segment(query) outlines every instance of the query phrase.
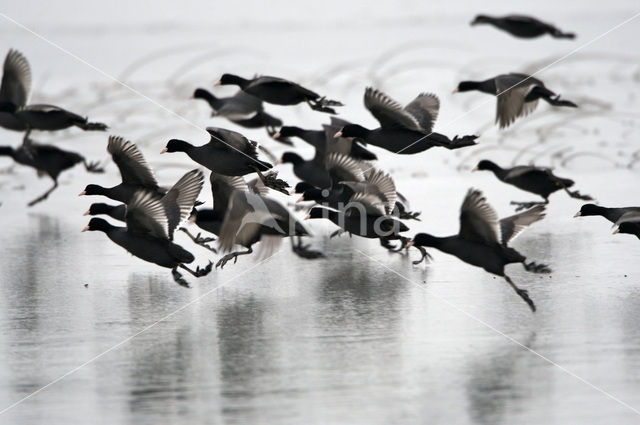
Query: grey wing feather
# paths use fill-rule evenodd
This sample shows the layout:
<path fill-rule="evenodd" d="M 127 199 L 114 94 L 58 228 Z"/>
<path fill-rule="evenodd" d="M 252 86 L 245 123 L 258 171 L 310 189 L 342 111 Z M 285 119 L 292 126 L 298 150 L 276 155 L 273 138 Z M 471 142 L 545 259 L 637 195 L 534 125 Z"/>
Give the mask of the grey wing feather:
<path fill-rule="evenodd" d="M 492 244 L 499 243 L 500 237 L 499 238 L 500 230 L 498 223 L 498 217 L 494 209 L 487 203 L 485 198 L 479 190 L 470 188 L 462 204 L 460 214 L 460 227 L 459 236 L 466 240 L 487 244 Z"/>
<path fill-rule="evenodd" d="M 241 152 L 253 157 L 257 157 L 257 143 L 251 141 L 241 134 L 237 132 L 215 127 L 207 127 L 206 131 L 210 134 L 211 138 L 209 144 L 213 146 L 235 152 Z"/>
<path fill-rule="evenodd" d="M 363 208 L 367 215 L 382 216 L 386 214 L 385 204 L 379 197 L 373 194 L 359 192 L 352 195 L 347 205 L 346 214 L 354 214 L 357 210 L 359 213 L 361 207 Z"/>
<path fill-rule="evenodd" d="M 440 105 L 439 99 L 435 94 L 429 93 L 422 93 L 416 97 L 413 101 L 408 104 L 404 109 L 415 118 L 422 130 L 427 133 L 431 133 L 438 116 Z"/>
<path fill-rule="evenodd" d="M 247 191 L 248 187 L 243 177 L 239 176 L 227 176 L 211 172 L 210 177 L 210 183 L 212 191 L 214 206 L 215 209 L 219 209 L 226 208 L 229 202 L 232 192 L 235 190 Z"/>
<path fill-rule="evenodd" d="M 30 66 L 26 58 L 18 50 L 10 49 L 5 59 L 1 86 L 0 87 L 0 100 L 14 103 L 18 106 L 22 106 L 26 105 L 28 100 L 31 89 L 32 79 Z"/>
<path fill-rule="evenodd" d="M 400 104 L 383 93 L 368 86 L 365 91 L 364 100 L 365 106 L 379 122 L 382 128 L 397 128 L 397 127 L 409 129 L 416 131 L 422 131 L 418 122 L 415 117 L 406 111 Z"/>
<path fill-rule="evenodd" d="M 135 144 L 121 137 L 115 136 L 110 136 L 107 149 L 120 171 L 123 183 L 135 184 L 145 186 L 151 188 L 157 188 L 158 184 L 150 167 L 141 152 Z"/>
<path fill-rule="evenodd" d="M 538 101 L 528 102 L 525 107 L 525 98 L 529 91 L 536 85 L 539 80 L 534 79 L 524 74 L 517 74 L 514 73 L 500 76 L 495 79 L 497 101 L 496 118 L 496 123 L 499 123 L 500 128 L 508 127 L 512 123 L 518 118 L 526 115 L 534 110 Z"/>
<path fill-rule="evenodd" d="M 130 202 L 127 206 L 125 218 L 128 230 L 135 233 L 146 234 L 159 238 L 165 239 L 169 239 L 169 222 L 164 205 L 158 197 L 153 193 L 148 191 L 138 190 L 133 196 Z"/>
<path fill-rule="evenodd" d="M 626 222 L 631 222 L 629 223 L 636 222 L 640 222 L 640 212 L 636 211 L 631 211 L 624 213 L 614 224 L 614 226 L 618 226 L 623 223 Z"/>
<path fill-rule="evenodd" d="M 545 206 L 539 205 L 525 211 L 505 218 L 504 218 L 499 221 L 501 232 L 501 242 L 505 246 L 529 226 L 545 217 Z"/>
<path fill-rule="evenodd" d="M 348 156 L 337 153 L 332 153 L 327 156 L 325 163 L 326 168 L 335 182 L 344 181 L 363 181 L 365 178 L 360 163 L 356 160 Z"/>
<path fill-rule="evenodd" d="M 189 216 L 194 206 L 196 200 L 204 184 L 204 178 L 203 173 L 196 169 L 188 172 L 176 182 L 173 186 L 164 196 L 161 200 L 165 208 L 169 221 L 168 232 L 171 238 L 176 227 Z"/>
<path fill-rule="evenodd" d="M 369 169 L 365 174 L 366 181 L 375 186 L 385 198 L 386 211 L 389 215 L 393 211 L 397 198 L 397 194 L 395 184 L 390 175 L 381 170 Z"/>

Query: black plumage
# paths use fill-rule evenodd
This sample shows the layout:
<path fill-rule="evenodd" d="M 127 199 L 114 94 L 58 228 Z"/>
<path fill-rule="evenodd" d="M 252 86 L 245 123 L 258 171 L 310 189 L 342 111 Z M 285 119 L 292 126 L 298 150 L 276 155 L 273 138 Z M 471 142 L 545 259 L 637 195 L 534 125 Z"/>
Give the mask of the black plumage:
<path fill-rule="evenodd" d="M 499 128 L 505 128 L 512 124 L 517 118 L 526 116 L 536 108 L 539 98 L 553 106 L 578 107 L 575 103 L 562 99 L 555 93 L 547 88 L 542 81 L 529 75 L 520 73 L 510 73 L 501 75 L 482 81 L 464 81 L 460 82 L 454 92 L 478 91 L 497 96 L 496 118 L 495 122 L 499 124 Z"/>
<path fill-rule="evenodd" d="M 548 168 L 532 166 L 517 166 L 509 168 L 503 168 L 489 160 L 481 160 L 472 171 L 485 170 L 492 171 L 495 176 L 503 182 L 517 187 L 522 190 L 539 195 L 544 198 L 544 205 L 549 202 L 549 196 L 553 193 L 559 190 L 564 190 L 570 197 L 585 200 L 593 199 L 588 195 L 583 195 L 578 191 L 570 191 L 569 188 L 575 185 L 573 180 L 557 176 Z M 535 202 L 512 202 L 513 205 L 519 205 L 518 209 L 529 208 L 535 205 Z"/>
<path fill-rule="evenodd" d="M 30 148 L 23 147 L 15 148 L 8 146 L 0 146 L 0 156 L 9 156 L 17 163 L 31 167 L 37 170 L 39 175 L 44 174 L 48 175 L 54 182 L 53 186 L 40 196 L 28 203 L 28 206 L 32 206 L 46 199 L 58 186 L 58 177 L 63 171 L 71 168 L 79 163 L 83 163 L 87 171 L 93 173 L 101 173 L 103 170 L 98 162 L 87 162 L 83 156 L 77 153 L 61 149 L 55 146 L 30 142 Z"/>
<path fill-rule="evenodd" d="M 429 93 L 423 93 L 417 96 L 414 100 L 404 107 L 383 93 L 370 87 L 365 90 L 364 99 L 365 106 L 380 123 L 380 127 L 372 130 L 356 124 L 345 125 L 334 137 L 358 138 L 368 144 L 380 147 L 397 154 L 413 154 L 425 151 L 435 146 L 444 147 L 448 149 L 456 149 L 476 144 L 475 142 L 476 136 L 465 136 L 461 138 L 456 137 L 452 140 L 446 136 L 432 131 L 433 126 L 437 118 L 440 104 L 437 96 Z"/>
<path fill-rule="evenodd" d="M 575 33 L 566 33 L 551 24 L 543 22 L 536 18 L 522 15 L 509 15 L 502 17 L 495 17 L 484 15 L 477 15 L 470 25 L 488 24 L 507 32 L 516 37 L 523 38 L 535 38 L 547 34 L 555 38 L 574 39 Z"/>
<path fill-rule="evenodd" d="M 470 188 L 462 204 L 460 212 L 460 232 L 456 235 L 445 237 L 438 237 L 425 233 L 418 233 L 414 238 L 412 244 L 421 247 L 432 247 L 454 256 L 467 263 L 482 268 L 488 272 L 503 277 L 522 299 L 528 304 L 532 311 L 536 310 L 535 304 L 529 296 L 527 291 L 516 286 L 504 270 L 506 265 L 514 263 L 521 263 L 527 271 L 546 273 L 551 272 L 546 265 L 525 262 L 527 258 L 507 244 L 528 226 L 544 217 L 544 206 L 537 206 L 524 212 L 499 220 L 495 210 L 488 204 L 480 191 Z"/>
<path fill-rule="evenodd" d="M 296 83 L 281 78 L 269 76 L 259 76 L 249 80 L 232 74 L 224 74 L 214 85 L 237 85 L 245 92 L 258 98 L 268 103 L 280 105 L 294 105 L 305 102 L 313 109 L 319 111 L 335 114 L 334 106 L 342 106 L 342 103 L 333 100 L 329 100 L 310 90 Z"/>

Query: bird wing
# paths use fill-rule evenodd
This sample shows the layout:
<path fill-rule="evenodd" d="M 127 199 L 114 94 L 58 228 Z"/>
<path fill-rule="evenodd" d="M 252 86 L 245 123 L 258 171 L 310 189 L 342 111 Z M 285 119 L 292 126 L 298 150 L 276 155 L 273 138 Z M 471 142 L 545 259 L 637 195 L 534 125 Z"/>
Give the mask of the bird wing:
<path fill-rule="evenodd" d="M 512 73 L 513 74 L 502 75 L 495 78 L 497 102 L 496 117 L 496 123 L 499 123 L 500 128 L 508 127 L 512 123 L 519 117 L 524 116 L 533 111 L 537 105 L 537 101 L 529 102 L 525 103 L 525 97 L 532 88 L 539 81 L 524 74 L 520 74 Z"/>
<path fill-rule="evenodd" d="M 216 115 L 223 116 L 233 121 L 250 119 L 263 110 L 262 101 L 256 97 L 240 90 L 234 96 L 227 98 L 223 105 L 216 111 Z"/>
<path fill-rule="evenodd" d="M 502 243 L 505 246 L 529 226 L 535 222 L 545 218 L 545 207 L 542 205 L 538 205 L 526 211 L 504 218 L 499 221 L 501 233 Z"/>
<path fill-rule="evenodd" d="M 529 166 L 517 166 L 512 168 L 511 168 L 505 176 L 505 180 L 508 180 L 520 177 L 527 174 L 536 174 L 540 173 L 544 174 L 548 174 L 550 170 L 546 168 L 541 167 Z"/>
<path fill-rule="evenodd" d="M 293 87 L 299 92 L 305 96 L 314 99 L 321 97 L 316 93 L 296 83 L 282 78 L 270 76 L 259 76 L 250 82 L 250 83 L 244 90 L 248 91 L 250 89 L 256 86 L 261 85 L 269 85 L 277 87 L 281 86 L 282 88 Z"/>
<path fill-rule="evenodd" d="M 195 169 L 188 172 L 176 182 L 173 186 L 164 196 L 162 200 L 169 222 L 168 226 L 169 236 L 172 237 L 174 231 L 181 222 L 189 216 L 194 206 L 196 200 L 204 184 L 204 177 L 202 171 Z"/>
<path fill-rule="evenodd" d="M 247 183 L 248 190 L 253 193 L 262 196 L 266 196 L 270 193 L 270 189 L 264 183 L 261 178 L 257 177 Z M 278 172 L 276 171 L 271 171 L 274 178 L 277 178 Z"/>
<path fill-rule="evenodd" d="M 623 223 L 625 222 L 636 223 L 640 222 L 640 212 L 638 211 L 628 211 L 623 214 L 614 224 L 614 226 L 618 226 Z"/>
<path fill-rule="evenodd" d="M 352 144 L 352 139 L 343 137 L 335 138 L 334 135 L 344 127 L 340 125 L 328 124 L 323 124 L 322 126 L 325 134 L 326 146 L 325 150 L 325 154 L 328 154 L 336 152 L 344 155 L 348 155 L 350 153 Z"/>
<path fill-rule="evenodd" d="M 254 158 L 257 158 L 257 143 L 249 140 L 240 133 L 216 127 L 207 127 L 206 131 L 210 134 L 211 138 L 209 144 L 214 147 L 220 149 L 225 149 L 229 151 L 237 153 L 239 151 Z"/>
<path fill-rule="evenodd" d="M 386 210 L 389 215 L 394 209 L 397 198 L 396 188 L 393 180 L 390 175 L 381 170 L 377 170 L 372 168 L 365 172 L 365 178 L 367 182 L 375 186 L 383 196 L 385 198 Z"/>
<path fill-rule="evenodd" d="M 431 133 L 438 116 L 440 105 L 439 99 L 435 94 L 429 93 L 420 93 L 413 101 L 406 105 L 404 109 L 413 116 L 421 128 L 425 133 Z"/>
<path fill-rule="evenodd" d="M 129 204 L 127 204 L 125 219 L 128 230 L 134 233 L 145 234 L 164 239 L 169 239 L 169 221 L 164 204 L 154 193 L 143 190 L 135 192 Z"/>
<path fill-rule="evenodd" d="M 498 217 L 495 211 L 487 202 L 481 191 L 474 189 L 470 189 L 467 194 L 462 204 L 460 214 L 460 227 L 459 236 L 465 240 L 489 244 L 499 243 L 499 235 L 500 229 L 498 225 Z"/>
<path fill-rule="evenodd" d="M 214 209 L 218 210 L 227 207 L 231 196 L 234 190 L 247 191 L 248 189 L 247 184 L 242 176 L 225 176 L 211 171 L 210 178 L 210 183 L 213 197 Z"/>
<path fill-rule="evenodd" d="M 346 214 L 352 215 L 355 211 L 360 212 L 358 207 L 362 207 L 367 215 L 382 216 L 386 214 L 385 205 L 384 201 L 374 194 L 369 193 L 357 192 L 352 195 L 347 205 Z"/>
<path fill-rule="evenodd" d="M 32 80 L 30 66 L 26 58 L 18 50 L 10 49 L 5 59 L 2 80 L 0 87 L 0 100 L 4 101 L 8 101 L 18 106 L 23 106 L 27 104 L 31 88 Z"/>
<path fill-rule="evenodd" d="M 279 232 L 284 233 L 277 222 L 278 218 L 282 218 L 281 213 L 278 208 L 273 208 L 271 204 L 276 202 L 249 192 L 236 190 L 232 193 L 224 219 L 219 237 L 219 243 L 221 250 L 225 252 L 230 251 L 235 243 L 237 235 L 241 232 L 244 240 L 252 240 L 260 231 L 262 226 L 266 226 L 274 228 Z M 280 208 L 286 211 L 285 208 L 278 204 Z"/>
<path fill-rule="evenodd" d="M 422 131 L 418 122 L 415 117 L 404 109 L 400 104 L 383 93 L 370 87 L 367 87 L 364 95 L 364 102 L 365 106 L 379 122 L 382 128 L 404 128 L 418 131 Z"/>
<path fill-rule="evenodd" d="M 157 188 L 158 184 L 150 167 L 141 152 L 135 144 L 118 136 L 110 136 L 109 139 L 107 149 L 119 169 L 122 179 L 124 183 L 140 185 L 150 188 Z"/>
<path fill-rule="evenodd" d="M 332 153 L 327 156 L 325 163 L 325 166 L 331 177 L 334 182 L 347 181 L 363 181 L 365 180 L 362 168 L 358 161 L 348 156 L 337 153 Z"/>

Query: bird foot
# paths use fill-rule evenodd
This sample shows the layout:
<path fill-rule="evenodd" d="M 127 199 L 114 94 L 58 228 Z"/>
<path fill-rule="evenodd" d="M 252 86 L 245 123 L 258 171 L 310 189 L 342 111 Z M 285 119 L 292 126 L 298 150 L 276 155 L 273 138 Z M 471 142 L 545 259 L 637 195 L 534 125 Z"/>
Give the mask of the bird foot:
<path fill-rule="evenodd" d="M 573 198 L 587 201 L 591 201 L 595 199 L 589 195 L 584 195 L 582 194 L 578 191 L 571 191 L 565 188 L 565 190 L 570 197 Z"/>
<path fill-rule="evenodd" d="M 523 202 L 511 201 L 510 204 L 516 206 L 515 212 L 516 210 L 516 212 L 534 207 L 535 206 L 542 205 L 546 205 L 546 203 L 542 202 Z"/>
<path fill-rule="evenodd" d="M 104 173 L 105 169 L 104 168 L 101 164 L 100 161 L 96 161 L 86 162 L 85 160 L 84 164 L 86 171 L 92 173 Z"/>
<path fill-rule="evenodd" d="M 227 263 L 229 261 L 233 259 L 234 261 L 234 265 L 237 261 L 237 257 L 241 254 L 238 252 L 233 252 L 231 253 L 226 255 L 219 259 L 215 266 L 216 268 L 220 267 L 222 270 Z"/>
<path fill-rule="evenodd" d="M 535 262 L 531 262 L 529 263 L 523 263 L 525 270 L 535 273 L 545 274 L 550 273 L 552 271 L 547 264 L 538 264 Z"/>
<path fill-rule="evenodd" d="M 210 260 L 209 263 L 203 268 L 197 265 L 194 275 L 196 277 L 202 277 L 207 275 L 211 272 L 213 267 L 213 264 Z"/>
<path fill-rule="evenodd" d="M 285 194 L 289 196 L 289 191 L 286 189 L 291 187 L 286 181 L 277 178 L 277 172 L 272 172 L 264 174 L 259 171 L 256 168 L 256 172 L 264 185 L 272 189 Z"/>
<path fill-rule="evenodd" d="M 178 229 L 187 234 L 192 241 L 197 244 L 213 252 L 213 253 L 217 253 L 216 249 L 206 244 L 209 242 L 213 242 L 217 239 L 213 237 L 201 237 L 201 231 L 196 235 L 191 234 L 184 226 Z"/>
<path fill-rule="evenodd" d="M 428 261 L 432 261 L 431 255 L 426 251 L 425 247 L 412 245 L 415 248 L 419 250 L 422 256 L 419 260 L 416 260 L 412 262 L 414 265 L 418 265 L 426 259 Z"/>
<path fill-rule="evenodd" d="M 533 313 L 534 312 L 536 311 L 536 307 L 532 299 L 530 298 L 527 290 L 519 288 L 515 289 L 516 292 L 529 306 Z"/>
<path fill-rule="evenodd" d="M 457 134 L 445 148 L 452 150 L 474 145 L 478 144 L 474 141 L 480 136 L 472 135 L 466 135 L 459 138 Z"/>
<path fill-rule="evenodd" d="M 175 268 L 171 270 L 172 276 L 175 282 L 184 287 L 189 288 L 190 286 L 189 284 L 179 272 L 178 272 Z"/>
<path fill-rule="evenodd" d="M 336 111 L 329 106 L 344 106 L 341 102 L 333 100 L 327 99 L 324 96 L 314 101 L 308 101 L 309 106 L 314 110 L 318 111 L 332 114 L 336 114 Z"/>
<path fill-rule="evenodd" d="M 421 215 L 421 211 L 415 212 L 407 211 L 409 212 L 404 212 L 400 213 L 399 218 L 403 220 L 413 220 L 420 221 L 422 220 L 417 217 Z"/>

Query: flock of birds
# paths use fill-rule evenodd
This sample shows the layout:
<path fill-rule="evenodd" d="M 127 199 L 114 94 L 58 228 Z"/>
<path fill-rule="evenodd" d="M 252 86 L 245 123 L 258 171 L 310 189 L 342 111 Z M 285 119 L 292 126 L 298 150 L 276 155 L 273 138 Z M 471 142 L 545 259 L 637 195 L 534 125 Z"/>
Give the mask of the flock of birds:
<path fill-rule="evenodd" d="M 268 195 L 271 190 L 300 196 L 297 203 L 313 202 L 305 219 L 328 219 L 340 228 L 331 237 L 344 233 L 379 240 L 382 247 L 395 252 L 415 247 L 423 254 L 417 264 L 429 256 L 425 249 L 430 246 L 503 278 L 534 312 L 536 308 L 527 291 L 517 286 L 505 272 L 505 266 L 516 262 L 532 273 L 550 273 L 549 266 L 531 261 L 508 244 L 529 225 L 543 218 L 550 194 L 562 190 L 574 199 L 593 200 L 573 189 L 574 181 L 555 175 L 551 169 L 529 165 L 504 168 L 487 159 L 480 161 L 474 170 L 490 170 L 500 181 L 541 197 L 543 201 L 513 202 L 517 214 L 501 219 L 479 190 L 470 188 L 460 208 L 460 233 L 443 238 L 419 232 L 413 238 L 402 235 L 409 230 L 404 221 L 419 220 L 420 212 L 411 211 L 409 202 L 397 189 L 392 177 L 372 163 L 378 159 L 371 146 L 402 155 L 415 155 L 436 146 L 452 150 L 476 145 L 476 135 L 450 137 L 433 131 L 441 102 L 435 94 L 421 93 L 405 107 L 380 90 L 366 87 L 363 106 L 379 121 L 379 128 L 370 129 L 334 116 L 318 130 L 287 125 L 265 111 L 264 104 L 288 105 L 307 104 L 312 110 L 334 115 L 341 104 L 289 80 L 269 76 L 258 76 L 248 79 L 225 73 L 214 85 L 232 85 L 240 88 L 232 97 L 219 97 L 200 87 L 192 95 L 209 103 L 213 115 L 248 129 L 264 128 L 272 139 L 292 147 L 294 137 L 314 146 L 315 155 L 309 160 L 290 150 L 277 159 L 266 149 L 238 132 L 216 127 L 207 127 L 211 141 L 199 147 L 181 139 L 169 139 L 160 153 L 183 153 L 208 172 L 213 195 L 213 208 L 204 208 L 198 199 L 206 178 L 200 168 L 187 172 L 170 188 L 161 187 L 137 145 L 119 136 L 109 136 L 107 150 L 120 172 L 121 182 L 109 188 L 89 183 L 79 195 L 102 195 L 119 204 L 93 203 L 84 215 L 105 215 L 127 226 L 117 226 L 102 218 L 92 217 L 84 230 L 104 232 L 108 238 L 139 258 L 169 269 L 177 284 L 190 286 L 178 270 L 184 270 L 198 278 L 212 271 L 213 263 L 193 269 L 188 266 L 196 257 L 172 240 L 176 230 L 184 231 L 193 242 L 215 253 L 224 252 L 216 267 L 254 252 L 253 246 L 259 243 L 261 255 L 269 256 L 284 238 L 291 238 L 293 252 L 307 260 L 325 256 L 302 242 L 310 233 L 291 210 Z M 82 162 L 89 173 L 104 172 L 99 163 L 87 161 L 82 155 L 31 140 L 31 131 L 54 131 L 76 126 L 85 131 L 107 131 L 107 125 L 95 122 L 58 106 L 28 103 L 32 79 L 29 62 L 19 51 L 11 49 L 6 56 L 0 90 L 0 127 L 25 133 L 21 147 L 0 146 L 0 154 L 51 177 L 54 186 L 27 205 L 32 206 L 46 199 L 57 187 L 60 173 Z M 534 111 L 540 99 L 555 107 L 578 107 L 546 87 L 541 80 L 522 73 L 507 73 L 482 81 L 461 81 L 453 92 L 478 91 L 497 96 L 496 121 L 501 130 Z M 572 40 L 575 36 L 534 18 L 514 15 L 499 17 L 478 15 L 471 24 L 489 24 L 523 39 L 548 35 Z M 640 235 L 640 207 L 608 208 L 586 203 L 575 216 L 601 215 L 616 225 L 616 232 Z M 277 164 L 290 163 L 299 182 L 292 188 L 278 176 L 272 163 L 259 159 L 259 150 Z M 192 223 L 211 236 L 194 234 L 180 224 Z M 248 182 L 244 177 L 254 173 L 258 176 Z M 209 244 L 217 239 L 217 248 Z M 233 251 L 238 245 L 245 250 Z"/>

